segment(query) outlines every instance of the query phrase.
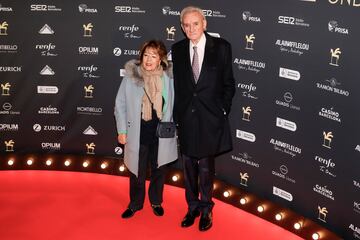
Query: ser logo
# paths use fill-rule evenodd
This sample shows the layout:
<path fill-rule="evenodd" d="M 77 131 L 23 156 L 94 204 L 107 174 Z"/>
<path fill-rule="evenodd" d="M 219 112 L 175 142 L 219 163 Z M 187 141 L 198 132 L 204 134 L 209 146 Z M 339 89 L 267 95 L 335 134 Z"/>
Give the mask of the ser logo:
<path fill-rule="evenodd" d="M 131 13 L 131 7 L 129 6 L 115 6 L 115 12 L 118 13 Z"/>
<path fill-rule="evenodd" d="M 283 16 L 279 16 L 278 19 L 278 23 L 293 25 L 295 25 L 295 18 L 293 17 Z"/>
<path fill-rule="evenodd" d="M 47 5 L 31 5 L 30 8 L 31 6 L 31 11 L 47 11 Z"/>
<path fill-rule="evenodd" d="M 213 11 L 211 10 L 202 10 L 203 14 L 207 17 L 209 17 L 213 16 Z"/>

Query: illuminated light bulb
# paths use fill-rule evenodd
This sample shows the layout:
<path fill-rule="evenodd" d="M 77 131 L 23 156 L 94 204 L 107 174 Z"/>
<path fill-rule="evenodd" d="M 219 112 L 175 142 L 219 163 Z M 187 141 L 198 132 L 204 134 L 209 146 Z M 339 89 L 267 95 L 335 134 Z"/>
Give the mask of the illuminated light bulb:
<path fill-rule="evenodd" d="M 122 164 L 119 168 L 120 173 L 121 172 L 124 172 L 125 170 L 125 166 L 123 165 Z"/>
<path fill-rule="evenodd" d="M 226 199 L 227 198 L 231 196 L 231 191 L 224 191 L 223 195 Z"/>
<path fill-rule="evenodd" d="M 217 184 L 215 183 L 214 182 L 213 187 L 214 190 L 217 189 Z"/>
<path fill-rule="evenodd" d="M 257 211 L 261 213 L 265 210 L 264 207 L 265 206 L 260 205 L 257 207 Z"/>
<path fill-rule="evenodd" d="M 301 222 L 296 222 L 294 225 L 294 229 L 299 230 L 302 226 Z"/>
<path fill-rule="evenodd" d="M 278 221 L 280 221 L 284 218 L 283 217 L 282 213 L 278 213 L 275 215 L 275 219 Z"/>
<path fill-rule="evenodd" d="M 84 168 L 87 168 L 89 166 L 90 162 L 86 160 L 87 161 L 84 161 L 82 165 L 83 165 Z"/>
<path fill-rule="evenodd" d="M 68 167 L 69 165 L 70 167 L 71 161 L 72 160 L 67 159 L 64 163 L 64 165 Z"/>
<path fill-rule="evenodd" d="M 312 239 L 315 240 L 316 240 L 320 239 L 320 235 L 317 233 L 313 233 L 312 235 Z"/>
<path fill-rule="evenodd" d="M 247 203 L 247 199 L 245 198 L 241 198 L 240 200 L 240 204 L 243 205 L 245 205 Z"/>
<path fill-rule="evenodd" d="M 179 180 L 179 176 L 178 175 L 174 175 L 173 177 L 172 175 L 172 180 L 173 182 L 177 182 Z"/>
<path fill-rule="evenodd" d="M 48 166 L 52 165 L 53 160 L 51 159 L 47 159 L 46 164 Z"/>
<path fill-rule="evenodd" d="M 33 164 L 33 158 L 32 160 L 31 158 L 27 160 L 27 165 L 29 165 L 29 166 Z"/>
<path fill-rule="evenodd" d="M 103 169 L 106 169 L 108 167 L 108 163 L 107 162 L 103 162 L 101 165 L 102 170 Z"/>
<path fill-rule="evenodd" d="M 15 159 L 9 159 L 8 161 L 8 165 L 11 166 L 13 165 L 15 161 L 13 160 Z"/>

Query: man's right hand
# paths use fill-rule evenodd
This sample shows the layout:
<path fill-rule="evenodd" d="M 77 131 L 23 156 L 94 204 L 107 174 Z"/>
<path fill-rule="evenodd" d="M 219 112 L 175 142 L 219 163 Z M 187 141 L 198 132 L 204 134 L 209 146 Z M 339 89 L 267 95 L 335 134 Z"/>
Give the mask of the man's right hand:
<path fill-rule="evenodd" d="M 127 134 L 119 134 L 118 137 L 118 142 L 121 144 L 125 145 L 127 142 Z"/>

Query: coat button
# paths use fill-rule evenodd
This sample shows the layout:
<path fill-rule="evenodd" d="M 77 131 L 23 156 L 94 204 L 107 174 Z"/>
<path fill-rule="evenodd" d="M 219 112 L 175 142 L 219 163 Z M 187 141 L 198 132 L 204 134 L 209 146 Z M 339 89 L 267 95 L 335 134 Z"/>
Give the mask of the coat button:
<path fill-rule="evenodd" d="M 193 93 L 193 96 L 196 97 L 197 95 L 197 93 Z"/>
<path fill-rule="evenodd" d="M 191 109 L 191 111 L 193 114 L 196 110 L 197 109 Z"/>

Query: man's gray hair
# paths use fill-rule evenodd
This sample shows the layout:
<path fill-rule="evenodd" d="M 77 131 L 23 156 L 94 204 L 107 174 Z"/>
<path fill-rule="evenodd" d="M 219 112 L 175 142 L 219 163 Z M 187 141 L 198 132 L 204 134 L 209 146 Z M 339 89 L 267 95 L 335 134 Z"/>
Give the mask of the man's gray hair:
<path fill-rule="evenodd" d="M 181 24 L 183 23 L 183 19 L 184 15 L 188 13 L 195 12 L 199 13 L 203 18 L 206 21 L 205 16 L 202 9 L 198 7 L 194 6 L 189 6 L 185 7 L 181 12 L 180 17 Z"/>

